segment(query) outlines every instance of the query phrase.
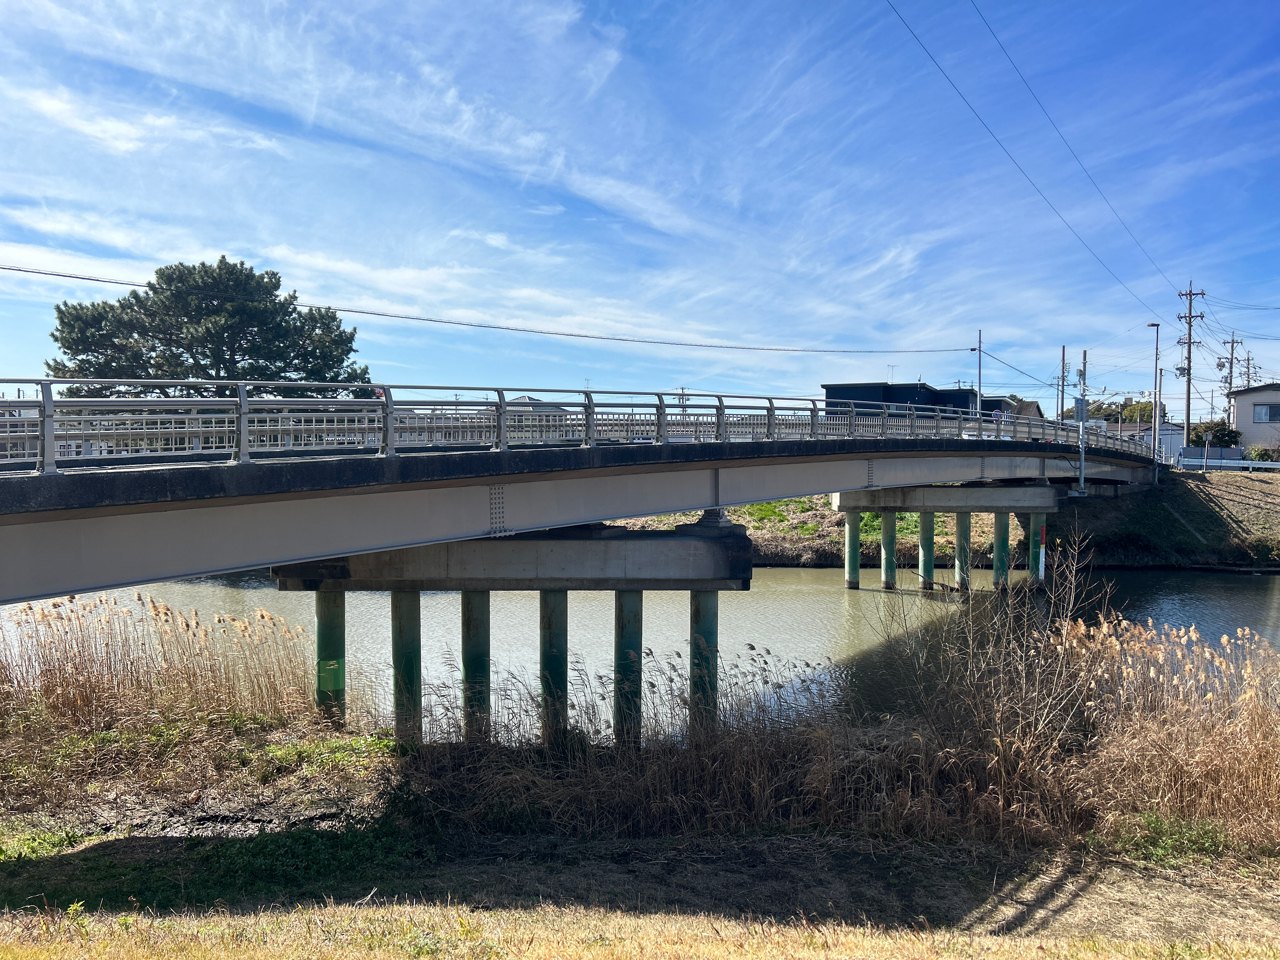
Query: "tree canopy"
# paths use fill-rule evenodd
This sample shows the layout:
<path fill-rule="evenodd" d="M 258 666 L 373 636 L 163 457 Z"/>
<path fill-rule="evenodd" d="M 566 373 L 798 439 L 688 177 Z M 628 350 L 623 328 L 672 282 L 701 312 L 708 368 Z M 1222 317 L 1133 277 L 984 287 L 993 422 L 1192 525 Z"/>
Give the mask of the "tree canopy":
<path fill-rule="evenodd" d="M 57 324 L 51 336 L 64 356 L 45 362 L 48 373 L 53 377 L 94 379 L 231 380 L 368 383 L 368 366 L 353 364 L 355 329 L 343 329 L 339 315 L 331 308 L 298 309 L 296 292 L 280 295 L 281 277 L 273 270 L 257 272 L 242 261 L 233 264 L 224 256 L 215 264 L 175 264 L 159 268 L 143 292 L 133 291 L 118 300 L 83 303 L 64 302 L 56 307 Z M 121 391 L 108 387 L 80 391 L 90 395 L 104 395 Z"/>
<path fill-rule="evenodd" d="M 1204 446 L 1207 437 L 1209 446 L 1214 447 L 1234 447 L 1239 444 L 1241 437 L 1240 431 L 1231 428 L 1224 418 L 1200 423 L 1193 425 L 1190 431 L 1190 446 Z"/>

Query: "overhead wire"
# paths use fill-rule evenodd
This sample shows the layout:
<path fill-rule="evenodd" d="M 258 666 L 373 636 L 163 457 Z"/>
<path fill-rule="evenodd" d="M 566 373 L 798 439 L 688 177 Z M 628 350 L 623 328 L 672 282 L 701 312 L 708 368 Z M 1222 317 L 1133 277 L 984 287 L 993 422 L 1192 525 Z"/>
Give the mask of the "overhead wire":
<path fill-rule="evenodd" d="M 1042 200 L 1103 269 L 1137 302 L 1159 320 L 1165 319 L 1140 297 L 1101 257 L 1067 219 L 1016 158 L 958 86 L 899 10 L 892 0 L 884 0 L 933 64 L 988 134 Z"/>
<path fill-rule="evenodd" d="M 1047 109 L 977 4 L 975 0 L 969 1 L 1024 86 L 1079 167 L 1118 222 L 1155 270 L 1161 275 L 1176 293 L 1178 289 L 1136 236 L 1092 175 Z"/>
<path fill-rule="evenodd" d="M 1024 370 L 983 349 L 982 355 L 1001 364 L 1006 367 L 1029 378 L 1032 381 L 1046 387 L 1052 388 L 1056 388 L 1056 384 L 1050 381 L 1043 380 Z"/>
<path fill-rule="evenodd" d="M 867 349 L 728 344 L 600 334 L 556 330 L 518 325 L 456 320 L 410 314 L 305 302 L 298 300 L 296 305 L 308 309 L 328 309 L 339 313 L 410 321 L 431 324 L 582 340 L 706 349 L 775 353 L 830 355 L 882 355 L 975 352 L 975 347 Z M 149 287 L 147 283 L 0 264 L 0 270 L 33 275 L 138 288 Z M 267 298 L 237 298 L 239 302 L 265 302 Z"/>

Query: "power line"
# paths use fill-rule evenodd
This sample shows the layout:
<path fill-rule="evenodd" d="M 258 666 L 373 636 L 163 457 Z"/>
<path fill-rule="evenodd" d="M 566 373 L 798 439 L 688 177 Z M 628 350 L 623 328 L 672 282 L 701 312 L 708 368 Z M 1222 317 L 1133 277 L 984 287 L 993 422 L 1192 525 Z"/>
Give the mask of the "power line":
<path fill-rule="evenodd" d="M 1205 300 L 1209 300 L 1225 309 L 1250 310 L 1275 311 L 1280 311 L 1280 306 L 1274 305 L 1249 304 L 1211 296 L 1207 296 Z"/>
<path fill-rule="evenodd" d="M 984 349 L 982 352 L 984 356 L 996 361 L 1006 367 L 1027 377 L 1036 383 L 1051 388 L 1055 388 L 1055 384 L 1041 379 L 1030 373 L 992 354 Z"/>
<path fill-rule="evenodd" d="M 969 1 L 1025 87 L 1078 165 L 1130 238 L 1151 264 L 1175 292 L 1178 288 L 1158 265 L 1121 216 L 1065 136 L 1044 105 L 977 4 L 975 0 Z"/>
<path fill-rule="evenodd" d="M 328 309 L 340 313 L 451 326 L 584 340 L 693 348 L 775 353 L 861 355 L 926 354 L 973 352 L 974 347 L 876 349 L 820 348 L 723 344 L 561 331 L 517 325 L 454 320 L 416 315 L 296 301 L 298 306 L 310 309 Z M 0 270 L 19 273 L 137 288 L 148 287 L 146 283 L 0 264 Z M 239 302 L 265 302 L 267 298 L 241 298 Z"/>
<path fill-rule="evenodd" d="M 939 62 L 891 0 L 885 1 L 951 87 L 986 131 L 1044 202 L 1079 242 L 1114 280 L 1136 301 L 1159 320 L 1165 319 L 1132 290 L 1099 255 L 1058 209 L 1005 145 Z"/>

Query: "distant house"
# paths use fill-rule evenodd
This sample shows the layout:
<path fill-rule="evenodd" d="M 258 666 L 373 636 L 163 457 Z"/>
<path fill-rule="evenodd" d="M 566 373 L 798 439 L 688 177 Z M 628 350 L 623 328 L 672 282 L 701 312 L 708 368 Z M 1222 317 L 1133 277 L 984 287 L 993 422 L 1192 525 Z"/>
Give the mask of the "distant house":
<path fill-rule="evenodd" d="M 1280 448 L 1280 383 L 1272 383 L 1235 390 L 1229 393 L 1230 409 L 1229 418 L 1230 426 L 1241 433 L 1240 446 L 1245 449 L 1255 446 L 1273 449 Z"/>
<path fill-rule="evenodd" d="M 866 382 L 856 383 L 822 384 L 827 401 L 846 401 L 887 405 L 891 410 L 898 409 L 904 412 L 909 408 L 933 407 L 970 413 L 978 408 L 978 392 L 971 388 L 936 388 L 921 381 L 911 383 Z M 1009 415 L 1042 416 L 1039 404 L 1031 401 L 1036 413 L 1018 414 L 1019 403 L 1007 397 L 983 396 L 981 403 L 982 412 L 989 413 L 999 410 Z"/>
<path fill-rule="evenodd" d="M 1030 400 L 1019 400 L 1014 403 L 1011 412 L 1013 416 L 1031 418 L 1044 419 L 1044 414 L 1041 406 L 1038 401 Z"/>

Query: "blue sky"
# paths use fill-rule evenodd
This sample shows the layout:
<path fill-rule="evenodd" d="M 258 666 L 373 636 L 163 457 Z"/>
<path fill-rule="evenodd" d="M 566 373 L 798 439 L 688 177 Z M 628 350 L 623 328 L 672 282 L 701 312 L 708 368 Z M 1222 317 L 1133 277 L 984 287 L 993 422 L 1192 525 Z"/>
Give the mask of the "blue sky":
<path fill-rule="evenodd" d="M 1024 372 L 985 362 L 987 392 L 1050 398 L 1063 344 L 1073 371 L 1088 349 L 1091 389 L 1133 395 L 1152 385 L 1154 315 L 1162 320 L 1166 400 L 1182 395 L 1172 345 L 1182 301 L 1115 219 L 1043 116 L 968 0 L 897 0 L 898 8 L 1009 150 L 1133 296 L 1073 237 L 968 111 L 884 0 L 852 2 L 634 2 L 194 3 L 0 1 L 0 264 L 145 281 L 160 264 L 228 256 L 279 271 L 304 300 L 387 312 L 607 335 L 849 350 L 923 350 L 974 345 L 980 328 L 988 351 Z M 1099 184 L 1170 282 L 1240 303 L 1280 306 L 1280 5 L 1260 2 L 979 2 L 980 8 Z M 924 380 L 940 385 L 976 379 L 974 353 L 788 354 L 586 342 L 355 316 L 359 357 L 379 380 L 402 383 L 672 389 L 811 395 L 828 380 Z M 0 272 L 0 377 L 36 376 L 51 353 L 55 302 L 119 297 L 119 288 Z M 1280 379 L 1279 313 L 1215 305 L 1197 335 L 1194 415 L 1205 413 L 1228 331 L 1237 328 L 1266 379 Z"/>

